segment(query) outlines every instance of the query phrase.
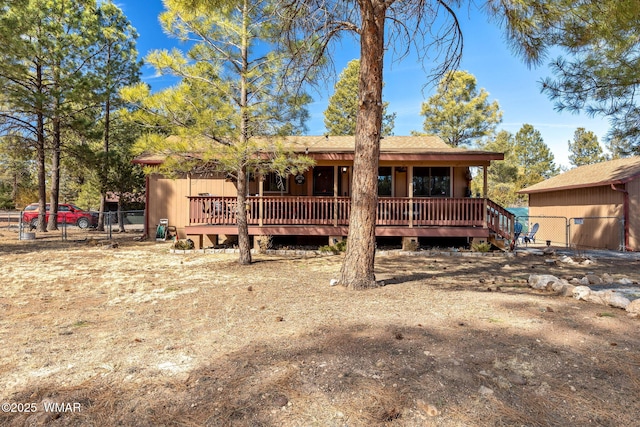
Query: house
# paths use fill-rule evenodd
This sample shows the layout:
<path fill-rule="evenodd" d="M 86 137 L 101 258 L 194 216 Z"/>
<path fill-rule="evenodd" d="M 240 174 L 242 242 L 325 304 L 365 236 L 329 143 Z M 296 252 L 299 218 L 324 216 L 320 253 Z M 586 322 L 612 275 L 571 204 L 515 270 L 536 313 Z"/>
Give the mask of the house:
<path fill-rule="evenodd" d="M 484 171 L 484 187 L 486 196 L 486 171 L 492 160 L 503 160 L 503 153 L 451 148 L 438 137 L 429 136 L 393 137 L 381 139 L 379 170 L 379 196 L 376 235 L 403 238 L 403 242 L 432 237 L 452 237 L 473 239 L 510 238 L 513 228 L 513 215 L 485 197 L 471 198 L 471 167 L 482 167 Z M 325 242 L 334 242 L 348 234 L 351 189 L 355 140 L 353 136 L 297 136 L 287 138 L 286 142 L 294 152 L 303 153 L 315 160 L 315 166 L 303 174 L 281 178 L 276 173 L 250 179 L 247 211 L 250 236 L 323 236 Z M 152 231 L 161 218 L 168 218 L 171 225 L 175 226 L 181 238 L 190 237 L 200 248 L 217 244 L 221 237 L 237 235 L 236 212 L 237 208 L 235 183 L 221 175 L 208 176 L 189 174 L 176 180 L 153 174 L 147 177 L 147 229 Z M 152 166 L 163 161 L 161 157 L 143 156 L 135 162 Z"/>
<path fill-rule="evenodd" d="M 636 250 L 640 249 L 640 161 L 640 157 L 629 157 L 578 167 L 519 191 L 529 195 L 529 217 L 566 217 L 568 243 L 578 248 L 596 248 Z M 541 222 L 537 240 L 552 240 L 553 236 L 545 235 L 545 225 Z"/>

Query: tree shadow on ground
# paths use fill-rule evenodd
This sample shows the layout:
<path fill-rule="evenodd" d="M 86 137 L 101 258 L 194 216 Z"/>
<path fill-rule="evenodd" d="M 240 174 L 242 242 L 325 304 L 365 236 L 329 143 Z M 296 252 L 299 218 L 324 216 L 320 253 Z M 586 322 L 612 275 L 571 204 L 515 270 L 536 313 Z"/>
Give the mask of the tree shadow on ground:
<path fill-rule="evenodd" d="M 637 338 L 633 337 L 625 345 L 596 352 L 586 346 L 570 346 L 539 340 L 534 333 L 511 334 L 498 325 L 459 323 L 447 329 L 432 329 L 427 325 L 378 327 L 364 324 L 324 329 L 284 341 L 249 343 L 243 348 L 195 369 L 183 377 L 141 376 L 131 371 L 126 378 L 104 375 L 71 387 L 55 387 L 37 382 L 11 398 L 16 402 L 81 402 L 82 412 L 28 415 L 0 414 L 0 424 L 13 426 L 37 424 L 55 426 L 115 425 L 157 426 L 307 426 L 410 426 L 439 425 L 500 426 L 515 425 L 538 426 L 595 425 L 609 426 L 633 425 L 640 410 L 640 361 Z M 578 321 L 570 327 L 588 327 Z"/>

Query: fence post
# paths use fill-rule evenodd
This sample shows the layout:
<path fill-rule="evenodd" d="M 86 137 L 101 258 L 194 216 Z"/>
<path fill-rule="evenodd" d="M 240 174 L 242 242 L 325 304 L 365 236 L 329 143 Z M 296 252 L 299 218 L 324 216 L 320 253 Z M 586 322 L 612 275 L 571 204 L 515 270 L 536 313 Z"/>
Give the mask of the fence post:
<path fill-rule="evenodd" d="M 112 211 L 108 211 L 108 240 L 112 240 L 112 228 L 113 224 L 112 215 Z"/>

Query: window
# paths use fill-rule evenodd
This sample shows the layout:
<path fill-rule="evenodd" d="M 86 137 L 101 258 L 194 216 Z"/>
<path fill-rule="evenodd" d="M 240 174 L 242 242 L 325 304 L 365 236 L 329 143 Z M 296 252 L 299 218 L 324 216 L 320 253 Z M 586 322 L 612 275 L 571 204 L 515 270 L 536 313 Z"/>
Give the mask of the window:
<path fill-rule="evenodd" d="M 392 167 L 379 167 L 378 172 L 378 196 L 392 196 Z"/>
<path fill-rule="evenodd" d="M 283 178 L 279 174 L 275 173 L 269 173 L 264 177 L 263 192 L 279 192 L 288 193 L 288 177 Z"/>
<path fill-rule="evenodd" d="M 449 167 L 415 167 L 413 176 L 414 196 L 423 197 L 450 197 L 451 192 L 450 189 L 451 180 Z"/>

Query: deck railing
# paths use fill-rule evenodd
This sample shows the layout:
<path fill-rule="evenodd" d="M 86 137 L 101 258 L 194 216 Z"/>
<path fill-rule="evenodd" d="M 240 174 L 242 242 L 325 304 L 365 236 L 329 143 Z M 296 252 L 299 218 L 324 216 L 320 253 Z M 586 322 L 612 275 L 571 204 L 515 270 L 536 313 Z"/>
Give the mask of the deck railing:
<path fill-rule="evenodd" d="M 514 233 L 515 219 L 515 215 L 505 209 L 496 203 L 486 198 L 487 204 L 487 223 L 488 227 L 501 237 L 508 240 L 511 240 Z"/>
<path fill-rule="evenodd" d="M 382 197 L 378 201 L 377 226 L 458 226 L 489 227 L 505 238 L 511 237 L 513 230 L 513 215 L 488 199 L 474 198 L 404 198 Z M 348 225 L 352 200 L 347 197 L 270 196 L 252 196 L 247 198 L 248 224 L 253 225 L 328 225 L 341 226 Z M 236 225 L 238 209 L 236 197 L 190 196 L 190 225 L 214 224 L 219 225 Z"/>

